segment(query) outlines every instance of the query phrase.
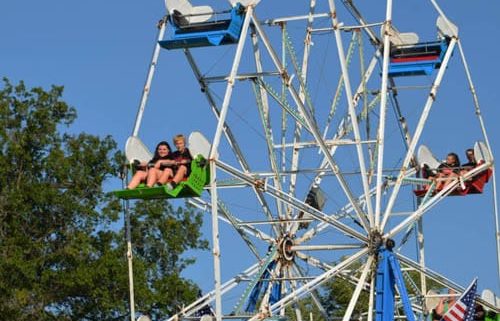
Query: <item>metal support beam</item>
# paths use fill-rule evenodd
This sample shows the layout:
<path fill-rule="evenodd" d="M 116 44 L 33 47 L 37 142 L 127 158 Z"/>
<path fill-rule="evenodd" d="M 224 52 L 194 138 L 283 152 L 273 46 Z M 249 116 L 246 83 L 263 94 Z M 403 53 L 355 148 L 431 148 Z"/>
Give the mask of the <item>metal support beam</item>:
<path fill-rule="evenodd" d="M 160 48 L 159 41 L 163 40 L 164 35 L 168 21 L 165 16 L 160 22 L 157 40 L 155 43 L 155 48 L 153 54 L 152 59 L 143 91 L 138 111 L 137 113 L 132 136 L 137 137 L 139 133 L 140 127 L 148 98 L 149 96 L 151 85 L 156 69 L 157 64 L 159 57 L 161 46 Z"/>
<path fill-rule="evenodd" d="M 219 234 L 218 223 L 218 200 L 216 174 L 216 168 L 215 159 L 218 154 L 218 148 L 224 127 L 234 85 L 234 80 L 240 63 L 245 41 L 240 41 L 237 46 L 233 63 L 227 83 L 224 99 L 222 104 L 220 116 L 212 143 L 209 157 L 210 165 L 210 187 L 211 197 L 212 219 L 212 241 L 214 264 L 215 302 L 215 316 L 217 321 L 221 321 L 222 319 L 221 281 L 220 260 Z M 252 6 L 247 7 L 241 33 L 241 39 L 245 39 L 248 31 L 253 10 Z"/>

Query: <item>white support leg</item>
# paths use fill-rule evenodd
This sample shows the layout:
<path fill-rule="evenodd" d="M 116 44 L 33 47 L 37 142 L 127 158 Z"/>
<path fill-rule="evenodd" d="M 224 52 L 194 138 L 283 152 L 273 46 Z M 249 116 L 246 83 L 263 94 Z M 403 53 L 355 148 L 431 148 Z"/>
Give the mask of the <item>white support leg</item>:
<path fill-rule="evenodd" d="M 240 40 L 237 47 L 235 56 L 229 77 L 228 77 L 226 90 L 216 131 L 212 144 L 209 158 L 210 162 L 210 169 L 211 179 L 210 184 L 211 196 L 212 218 L 212 228 L 213 248 L 214 268 L 215 298 L 215 316 L 217 321 L 222 321 L 221 279 L 220 262 L 219 230 L 218 227 L 218 201 L 216 175 L 216 165 L 215 161 L 227 114 L 230 102 L 235 79 L 240 62 L 251 17 L 253 10 L 253 6 L 248 6 L 241 33 Z"/>
<path fill-rule="evenodd" d="M 143 89 L 142 95 L 139 108 L 137 113 L 134 127 L 132 135 L 137 138 L 139 131 L 146 105 L 149 95 L 152 81 L 155 73 L 157 64 L 159 57 L 161 46 L 160 48 L 159 41 L 163 39 L 166 28 L 167 23 L 167 19 L 163 19 L 159 28 L 157 39 L 152 59 L 148 73 L 145 85 Z"/>
<path fill-rule="evenodd" d="M 417 222 L 417 233 L 418 255 L 419 263 L 422 268 L 425 268 L 425 260 L 424 239 L 423 222 L 423 218 L 421 217 Z M 424 296 L 427 292 L 427 289 L 426 278 L 424 273 L 420 273 L 420 279 L 421 277 L 420 283 L 421 287 L 420 291 Z"/>
<path fill-rule="evenodd" d="M 363 289 L 367 276 L 371 269 L 373 261 L 373 257 L 374 256 L 370 255 L 364 267 L 361 275 L 356 286 L 352 296 L 345 313 L 343 318 L 342 321 L 350 321 L 353 312 L 357 302 L 362 289 Z"/>
<path fill-rule="evenodd" d="M 133 266 L 133 256 L 132 247 L 131 232 L 131 228 L 129 208 L 129 202 L 127 199 L 125 207 L 125 220 L 127 240 L 127 259 L 128 267 L 129 289 L 129 293 L 130 317 L 131 321 L 135 321 L 135 306 L 134 289 Z"/>
<path fill-rule="evenodd" d="M 387 89 L 390 46 L 389 28 L 391 28 L 392 18 L 392 0 L 387 0 L 386 5 L 386 18 L 384 26 L 384 33 L 382 77 L 380 110 L 378 134 L 377 141 L 378 139 L 377 158 L 377 164 L 376 183 L 377 189 L 375 205 L 375 225 L 379 231 L 383 231 L 383 226 L 380 226 L 381 208 L 381 202 L 383 182 L 383 175 L 382 177 L 384 155 L 385 137 L 385 127 L 387 104 Z"/>

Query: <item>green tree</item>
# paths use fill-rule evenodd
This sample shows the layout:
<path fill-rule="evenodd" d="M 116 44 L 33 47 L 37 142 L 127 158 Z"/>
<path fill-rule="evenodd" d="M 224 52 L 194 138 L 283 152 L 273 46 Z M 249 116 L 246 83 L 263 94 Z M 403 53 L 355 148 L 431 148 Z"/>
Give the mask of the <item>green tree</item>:
<path fill-rule="evenodd" d="M 123 320 L 128 313 L 128 282 L 124 232 L 116 228 L 121 210 L 119 201 L 108 196 L 103 189 L 103 182 L 116 175 L 123 158 L 111 136 L 102 138 L 84 133 L 76 134 L 64 133 L 76 118 L 76 111 L 62 100 L 63 87 L 54 87 L 48 90 L 40 88 L 27 89 L 23 82 L 14 85 L 5 78 L 0 90 L 0 319 L 26 320 Z M 145 305 L 154 315 L 161 316 L 168 314 L 197 294 L 197 286 L 179 276 L 181 272 L 193 260 L 184 258 L 184 252 L 191 249 L 206 248 L 206 242 L 200 240 L 199 228 L 201 224 L 200 214 L 189 208 L 174 208 L 167 203 L 158 201 L 138 204 L 132 209 L 134 237 L 138 245 L 135 258 L 136 285 L 138 302 Z"/>
<path fill-rule="evenodd" d="M 337 277 L 323 285 L 322 292 L 324 294 L 322 300 L 327 313 L 331 319 L 339 318 L 343 317 L 353 294 L 355 286 L 347 278 Z M 358 299 L 358 301 L 354 309 L 351 319 L 356 319 L 367 310 L 369 299 L 368 292 L 362 291 Z M 361 265 L 359 262 L 352 265 L 352 270 L 359 269 Z M 361 273 L 359 272 L 353 275 L 359 277 Z"/>
<path fill-rule="evenodd" d="M 134 267 L 136 300 L 143 311 L 149 313 L 153 318 L 158 319 L 174 313 L 184 304 L 194 301 L 199 293 L 199 288 L 192 282 L 181 277 L 181 273 L 186 267 L 194 262 L 195 258 L 182 256 L 184 252 L 190 249 L 205 249 L 209 246 L 206 241 L 202 240 L 199 228 L 202 223 L 202 218 L 200 214 L 195 215 L 191 207 L 174 209 L 167 201 L 143 201 L 135 203 L 131 223 L 133 227 L 132 236 L 135 249 Z"/>

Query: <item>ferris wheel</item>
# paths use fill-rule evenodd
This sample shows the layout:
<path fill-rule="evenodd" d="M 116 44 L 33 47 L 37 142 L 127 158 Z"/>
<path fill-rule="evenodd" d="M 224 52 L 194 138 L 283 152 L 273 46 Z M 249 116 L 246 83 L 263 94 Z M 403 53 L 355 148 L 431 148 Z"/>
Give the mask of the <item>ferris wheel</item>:
<path fill-rule="evenodd" d="M 276 320 L 309 318 L 308 310 L 315 310 L 328 321 L 331 317 L 320 298 L 321 286 L 335 279 L 342 279 L 353 287 L 352 296 L 343 310 L 342 320 L 392 321 L 396 318 L 422 319 L 428 316 L 440 294 L 430 291 L 429 282 L 463 294 L 466 289 L 446 276 L 427 267 L 425 257 L 423 216 L 435 214 L 444 201 L 454 197 L 485 197 L 485 190 L 494 196 L 497 256 L 499 240 L 493 158 L 485 126 L 457 27 L 433 0 L 428 2 L 429 35 L 419 36 L 421 25 L 405 26 L 409 32 L 398 31 L 391 0 L 376 13 L 351 0 L 305 1 L 288 12 L 286 6 L 275 12 L 267 1 L 228 1 L 226 9 L 192 5 L 188 0 L 166 0 L 167 16 L 160 22 L 158 39 L 132 136 L 127 140 L 127 159 L 148 160 L 151 155 L 139 138 L 139 131 L 160 53 L 185 56 L 191 70 L 174 70 L 193 74 L 213 116 L 213 132 L 193 132 L 187 141 L 193 158 L 191 175 L 173 189 L 164 186 L 118 191 L 117 196 L 127 199 L 186 198 L 188 202 L 211 215 L 213 266 L 213 288 L 167 320 Z M 454 108 L 452 116 L 478 119 L 466 130 L 478 139 L 467 142 L 473 163 L 466 166 L 438 161 L 431 151 L 432 138 L 437 135 L 449 145 L 457 144 L 455 134 L 429 129 L 429 123 L 449 121 L 450 113 L 431 113 L 437 108 L 452 108 L 440 99 L 440 89 L 446 90 L 446 75 L 451 65 L 463 67 L 463 81 L 470 89 L 470 102 L 459 114 Z M 477 298 L 478 302 L 497 313 L 500 309 L 494 302 Z M 362 292 L 368 297 L 366 306 L 358 307 Z M 194 116 L 199 105 L 186 112 Z"/>

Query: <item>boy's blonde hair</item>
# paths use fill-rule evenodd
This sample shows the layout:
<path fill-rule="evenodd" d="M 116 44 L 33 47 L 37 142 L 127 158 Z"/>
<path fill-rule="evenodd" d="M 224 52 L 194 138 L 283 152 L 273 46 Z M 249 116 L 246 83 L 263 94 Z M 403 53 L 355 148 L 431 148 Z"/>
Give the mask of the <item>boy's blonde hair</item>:
<path fill-rule="evenodd" d="M 183 140 L 184 142 L 186 141 L 184 135 L 182 134 L 177 134 L 179 135 L 175 135 L 173 139 L 174 145 L 175 143 L 175 142 L 179 140 Z"/>

